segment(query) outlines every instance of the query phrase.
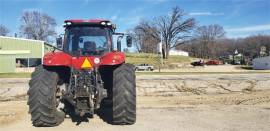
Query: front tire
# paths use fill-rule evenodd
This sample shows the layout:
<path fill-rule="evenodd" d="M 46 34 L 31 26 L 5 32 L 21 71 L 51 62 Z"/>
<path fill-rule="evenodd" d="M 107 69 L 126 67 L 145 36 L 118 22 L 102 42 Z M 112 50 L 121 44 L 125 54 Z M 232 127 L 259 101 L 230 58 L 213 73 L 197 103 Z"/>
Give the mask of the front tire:
<path fill-rule="evenodd" d="M 120 125 L 124 125 L 129 124 L 127 125 L 134 124 L 136 121 L 136 86 L 135 79 L 136 79 L 134 70 L 133 65 L 129 64 L 122 64 L 122 65 L 115 69 L 113 73 L 113 123 L 116 124 Z"/>
<path fill-rule="evenodd" d="M 29 97 L 28 99 L 29 111 L 30 115 L 31 113 L 31 119 L 33 126 L 40 127 L 47 127 L 56 126 L 63 122 L 65 115 L 64 113 L 57 110 L 56 91 L 57 87 L 58 77 L 57 73 L 50 71 L 46 69 L 42 66 L 38 66 L 32 74 L 29 84 L 30 87 L 27 93 Z"/>

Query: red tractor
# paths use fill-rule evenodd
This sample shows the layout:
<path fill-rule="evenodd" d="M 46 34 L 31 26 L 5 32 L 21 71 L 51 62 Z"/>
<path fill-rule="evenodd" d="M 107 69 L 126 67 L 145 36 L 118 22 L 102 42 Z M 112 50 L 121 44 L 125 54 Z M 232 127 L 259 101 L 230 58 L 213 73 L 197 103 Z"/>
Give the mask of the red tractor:
<path fill-rule="evenodd" d="M 32 74 L 32 77 L 29 83 L 30 88 L 27 94 L 29 95 L 28 103 L 31 116 L 31 121 L 34 126 L 58 126 L 64 119 L 69 110 L 72 108 L 76 115 L 82 117 L 87 114 L 92 116 L 98 109 L 102 108 L 101 103 L 108 101 L 105 103 L 111 103 L 112 113 L 112 123 L 121 125 L 128 124 L 134 124 L 136 120 L 136 89 L 135 74 L 133 65 L 125 63 L 125 54 L 121 52 L 121 40 L 125 35 L 122 33 L 115 33 L 116 26 L 107 20 L 66 20 L 64 25 L 65 29 L 65 33 L 64 38 L 57 38 L 57 46 L 61 51 L 52 51 L 44 56 L 42 65 L 38 66 Z M 113 35 L 118 35 L 117 44 L 117 50 L 114 50 L 113 39 Z M 127 35 L 126 38 L 127 47 L 130 47 L 132 43 L 132 38 Z"/>

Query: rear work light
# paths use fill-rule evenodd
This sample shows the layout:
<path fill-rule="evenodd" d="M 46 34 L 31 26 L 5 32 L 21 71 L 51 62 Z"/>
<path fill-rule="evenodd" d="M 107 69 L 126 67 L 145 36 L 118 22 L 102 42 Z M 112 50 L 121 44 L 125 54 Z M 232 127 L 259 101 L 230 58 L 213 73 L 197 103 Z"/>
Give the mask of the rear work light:
<path fill-rule="evenodd" d="M 113 24 L 110 22 L 102 21 L 100 24 L 104 26 L 111 26 Z"/>
<path fill-rule="evenodd" d="M 108 26 L 112 25 L 109 21 L 107 24 Z"/>
<path fill-rule="evenodd" d="M 64 26 L 68 26 L 72 24 L 72 22 L 67 22 L 62 25 Z"/>
<path fill-rule="evenodd" d="M 67 22 L 66 25 L 71 25 L 72 23 L 71 22 Z"/>
<path fill-rule="evenodd" d="M 101 25 L 106 25 L 106 23 L 105 22 L 101 22 Z"/>

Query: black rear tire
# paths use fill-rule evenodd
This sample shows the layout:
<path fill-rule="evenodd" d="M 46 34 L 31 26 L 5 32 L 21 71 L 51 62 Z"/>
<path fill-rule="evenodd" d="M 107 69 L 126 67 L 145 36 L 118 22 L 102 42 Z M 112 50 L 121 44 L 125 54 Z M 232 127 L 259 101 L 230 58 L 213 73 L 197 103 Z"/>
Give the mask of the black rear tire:
<path fill-rule="evenodd" d="M 27 93 L 29 97 L 28 99 L 29 111 L 30 115 L 31 113 L 31 119 L 33 126 L 40 127 L 47 127 L 56 126 L 63 122 L 65 115 L 63 112 L 57 110 L 57 104 L 55 95 L 57 86 L 58 78 L 58 77 L 57 73 L 50 71 L 46 69 L 42 66 L 38 66 L 32 74 L 29 84 L 30 87 Z"/>
<path fill-rule="evenodd" d="M 113 73 L 113 123 L 119 125 L 124 125 L 129 124 L 127 125 L 134 124 L 136 121 L 136 81 L 135 83 L 136 78 L 134 69 L 133 65 L 129 64 L 122 64 L 122 65 L 115 69 Z"/>

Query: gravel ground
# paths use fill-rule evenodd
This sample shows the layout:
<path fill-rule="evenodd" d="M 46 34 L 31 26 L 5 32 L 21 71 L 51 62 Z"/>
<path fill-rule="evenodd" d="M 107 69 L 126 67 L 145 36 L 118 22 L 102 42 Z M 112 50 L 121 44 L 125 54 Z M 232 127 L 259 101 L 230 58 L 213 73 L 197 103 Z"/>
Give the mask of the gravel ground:
<path fill-rule="evenodd" d="M 161 68 L 161 72 L 243 72 L 265 72 L 270 73 L 270 70 L 251 70 L 243 69 L 241 65 L 212 65 L 198 66 L 194 67 L 190 65 L 180 65 L 180 66 L 176 68 L 162 69 Z M 155 72 L 157 72 L 160 70 L 156 69 Z"/>
<path fill-rule="evenodd" d="M 50 130 L 59 131 L 71 131 L 102 130 L 104 131 L 109 130 L 126 130 L 135 131 L 139 130 L 158 131 L 163 131 L 168 130 L 172 131 L 187 130 L 203 130 L 207 131 L 214 130 L 234 130 L 253 131 L 255 130 L 266 131 L 270 129 L 270 108 L 269 103 L 257 105 L 225 105 L 221 104 L 217 105 L 201 104 L 197 105 L 173 104 L 164 103 L 161 105 L 159 100 L 155 98 L 155 101 L 150 102 L 138 101 L 143 104 L 138 104 L 137 113 L 137 120 L 136 124 L 128 126 L 121 126 L 108 124 L 107 117 L 95 115 L 94 118 L 89 119 L 82 122 L 76 121 L 72 121 L 72 119 L 68 118 L 59 126 L 50 128 L 36 128 L 31 125 L 30 116 L 27 112 L 28 108 L 25 101 L 2 102 L 0 105 L 1 109 L 6 111 L 0 111 L 0 130 L 17 131 L 22 129 L 29 131 L 46 131 Z"/>
<path fill-rule="evenodd" d="M 207 130 L 239 130 L 248 131 L 261 130 L 266 131 L 270 129 L 270 82 L 270 74 L 250 74 L 240 75 L 236 74 L 230 75 L 197 75 L 165 76 L 137 76 L 137 89 L 138 93 L 137 102 L 137 120 L 136 124 L 128 126 L 118 126 L 110 124 L 110 116 L 107 107 L 92 119 L 78 120 L 72 120 L 68 116 L 60 126 L 51 128 L 37 128 L 32 126 L 28 112 L 28 107 L 24 98 L 12 95 L 16 92 L 18 96 L 23 96 L 28 89 L 27 84 L 28 79 L 0 79 L 0 97 L 2 102 L 0 102 L 0 130 L 4 130 L 15 131 L 24 129 L 29 131 L 42 130 L 40 131 L 55 130 L 63 131 L 74 130 L 78 130 L 82 131 L 87 130 L 137 130 L 161 131 L 168 130 Z"/>

